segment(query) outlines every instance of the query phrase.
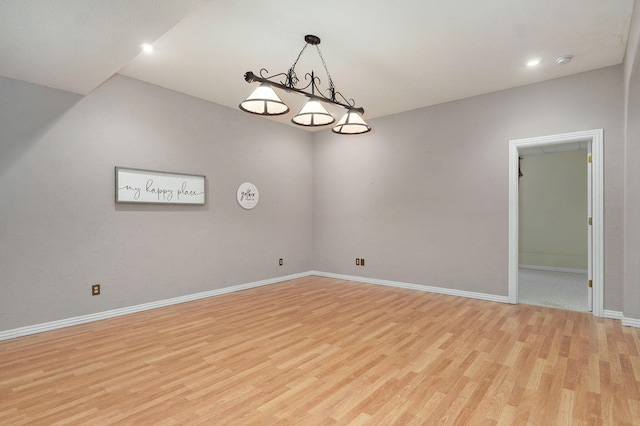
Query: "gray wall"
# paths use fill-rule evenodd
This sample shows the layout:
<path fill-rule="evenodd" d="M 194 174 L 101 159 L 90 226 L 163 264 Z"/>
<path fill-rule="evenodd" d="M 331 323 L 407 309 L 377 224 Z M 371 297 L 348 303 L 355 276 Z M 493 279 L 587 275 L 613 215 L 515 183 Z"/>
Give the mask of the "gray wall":
<path fill-rule="evenodd" d="M 621 65 L 568 77 L 425 108 L 371 121 L 373 132 L 346 140 L 326 131 L 314 137 L 314 221 L 314 270 L 507 296 L 508 290 L 508 140 L 602 128 L 605 134 L 605 309 L 618 310 L 622 309 L 623 201 L 621 191 L 623 180 L 623 82 Z M 366 267 L 355 266 L 355 257 L 365 257 Z"/>
<path fill-rule="evenodd" d="M 311 134 L 118 75 L 86 97 L 0 77 L 0 331 L 221 288 L 311 270 L 312 199 L 311 195 L 312 139 Z M 115 205 L 114 200 L 114 166 L 207 175 L 207 201 L 205 206 Z M 252 210 L 243 210 L 236 202 L 236 189 L 244 181 L 254 182 L 260 191 L 260 203 Z M 102 283 L 102 295 L 92 298 L 89 287 L 94 283 Z M 285 258 L 284 267 L 277 266 L 279 257 Z"/>
<path fill-rule="evenodd" d="M 367 277 L 501 295 L 507 295 L 508 140 L 600 128 L 605 129 L 605 309 L 622 310 L 640 319 L 637 281 L 623 282 L 623 271 L 639 272 L 631 267 L 639 252 L 625 251 L 623 193 L 640 205 L 639 197 L 623 187 L 623 178 L 640 185 L 637 175 L 624 172 L 623 95 L 639 88 L 637 72 L 625 87 L 622 65 L 431 107 L 370 121 L 374 129 L 370 134 L 345 138 L 327 131 L 311 134 L 123 77 L 115 77 L 86 98 L 0 77 L 0 286 L 0 331 L 311 270 Z M 207 175 L 208 199 L 205 207 L 114 205 L 113 169 L 115 165 Z M 252 211 L 242 210 L 235 201 L 235 188 L 244 181 L 253 181 L 260 190 L 260 204 Z M 635 117 L 627 121 L 627 150 L 632 139 L 640 147 L 639 98 L 631 93 L 629 110 Z M 103 295 L 90 297 L 90 284 L 102 283 Z M 354 266 L 355 257 L 366 258 L 366 267 Z M 637 240 L 640 228 L 634 223 L 625 230 L 633 229 Z M 284 267 L 276 266 L 278 257 L 286 258 Z"/>
<path fill-rule="evenodd" d="M 640 168 L 637 163 L 640 158 L 640 1 L 635 1 L 624 66 L 625 114 L 625 169 L 624 192 L 625 208 L 624 227 L 625 231 L 624 240 L 624 315 L 633 318 L 640 319 Z"/>

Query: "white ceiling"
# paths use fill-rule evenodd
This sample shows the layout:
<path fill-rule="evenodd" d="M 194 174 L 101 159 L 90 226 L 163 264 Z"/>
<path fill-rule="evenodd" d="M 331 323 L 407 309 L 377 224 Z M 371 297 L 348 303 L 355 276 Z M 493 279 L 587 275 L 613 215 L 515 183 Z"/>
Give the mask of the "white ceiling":
<path fill-rule="evenodd" d="M 117 73 L 233 108 L 254 89 L 242 79 L 245 71 L 259 72 L 263 67 L 273 74 L 287 71 L 304 45 L 304 34 L 314 34 L 323 39 L 320 48 L 337 89 L 365 109 L 365 120 L 622 63 L 634 0 L 396 0 L 327 0 L 320 2 L 293 0 L 179 0 L 0 0 L 0 75 L 86 95 Z M 314 48 L 307 49 L 295 69 L 299 77 L 312 70 L 326 83 L 324 71 Z M 305 100 L 292 94 L 282 96 L 293 111 L 280 119 L 288 122 Z M 558 66 L 554 59 L 565 54 L 574 55 L 570 63 Z M 147 41 L 156 48 L 152 54 L 141 53 L 140 46 Z M 539 66 L 530 69 L 524 64 L 534 56 L 543 60 Z"/>

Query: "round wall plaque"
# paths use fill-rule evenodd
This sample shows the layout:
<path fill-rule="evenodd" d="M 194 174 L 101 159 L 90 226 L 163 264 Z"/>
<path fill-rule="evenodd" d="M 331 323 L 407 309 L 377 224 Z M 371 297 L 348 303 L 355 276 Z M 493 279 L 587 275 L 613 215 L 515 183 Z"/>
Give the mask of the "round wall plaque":
<path fill-rule="evenodd" d="M 257 188 L 254 184 L 247 182 L 241 184 L 238 188 L 237 193 L 237 200 L 241 207 L 245 209 L 250 209 L 254 208 L 257 204 L 259 200 L 259 193 Z"/>

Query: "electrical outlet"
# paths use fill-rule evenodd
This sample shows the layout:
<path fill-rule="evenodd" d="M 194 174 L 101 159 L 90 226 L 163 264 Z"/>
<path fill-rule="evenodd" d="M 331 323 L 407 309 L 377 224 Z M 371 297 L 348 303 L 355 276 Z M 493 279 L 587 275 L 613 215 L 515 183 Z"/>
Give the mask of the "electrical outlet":
<path fill-rule="evenodd" d="M 100 295 L 100 284 L 95 284 L 93 285 L 92 286 L 92 296 Z"/>
<path fill-rule="evenodd" d="M 283 260 L 281 257 L 279 260 L 279 266 L 283 266 Z"/>
<path fill-rule="evenodd" d="M 360 259 L 358 258 L 355 259 L 355 263 L 358 267 L 360 264 Z"/>

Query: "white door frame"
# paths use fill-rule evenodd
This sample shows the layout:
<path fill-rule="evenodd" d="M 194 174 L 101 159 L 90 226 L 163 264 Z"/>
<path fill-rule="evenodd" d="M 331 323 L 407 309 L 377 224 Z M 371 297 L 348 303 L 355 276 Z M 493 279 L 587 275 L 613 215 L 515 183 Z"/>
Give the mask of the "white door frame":
<path fill-rule="evenodd" d="M 519 149 L 576 142 L 591 142 L 592 152 L 592 245 L 593 303 L 593 316 L 604 317 L 604 247 L 603 230 L 604 226 L 603 215 L 603 183 L 604 179 L 603 161 L 603 129 L 595 129 L 586 131 L 515 140 L 509 141 L 509 260 L 508 283 L 508 297 L 509 303 L 518 304 L 518 280 L 519 230 L 518 197 L 519 187 L 518 183 L 519 159 Z"/>

